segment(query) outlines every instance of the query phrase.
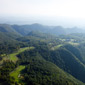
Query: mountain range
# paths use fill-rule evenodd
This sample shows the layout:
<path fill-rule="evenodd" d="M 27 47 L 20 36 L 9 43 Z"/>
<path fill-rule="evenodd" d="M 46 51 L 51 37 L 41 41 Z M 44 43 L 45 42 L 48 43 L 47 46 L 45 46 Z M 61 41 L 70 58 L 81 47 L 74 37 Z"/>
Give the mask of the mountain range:
<path fill-rule="evenodd" d="M 85 85 L 85 51 L 85 33 L 84 29 L 76 28 L 64 28 L 60 26 L 44 26 L 39 24 L 25 25 L 16 25 L 0 24 L 0 84 L 3 85 L 26 85 L 68 85 Z"/>

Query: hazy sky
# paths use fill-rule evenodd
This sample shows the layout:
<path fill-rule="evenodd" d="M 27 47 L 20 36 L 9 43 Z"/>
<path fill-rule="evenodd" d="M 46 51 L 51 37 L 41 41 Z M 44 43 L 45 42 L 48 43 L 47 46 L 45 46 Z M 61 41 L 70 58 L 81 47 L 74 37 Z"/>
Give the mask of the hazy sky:
<path fill-rule="evenodd" d="M 83 26 L 81 27 L 85 26 L 84 24 L 85 20 L 85 0 L 0 0 L 0 18 L 5 20 L 5 18 L 7 19 L 12 17 L 12 20 L 13 18 L 14 20 L 16 16 L 17 18 L 15 19 L 18 19 L 18 21 L 21 17 L 22 18 L 21 20 L 27 21 L 27 19 L 29 19 L 28 21 L 32 23 L 33 20 L 33 23 L 36 22 L 44 23 L 45 25 L 45 23 L 55 25 L 60 25 L 75 26 L 79 25 L 77 26 Z"/>

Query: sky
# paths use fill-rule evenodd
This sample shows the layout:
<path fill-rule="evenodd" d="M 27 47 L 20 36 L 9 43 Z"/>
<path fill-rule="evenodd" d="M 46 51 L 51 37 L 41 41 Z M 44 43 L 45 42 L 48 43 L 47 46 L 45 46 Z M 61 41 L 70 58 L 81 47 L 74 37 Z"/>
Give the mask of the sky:
<path fill-rule="evenodd" d="M 0 0 L 0 22 L 5 23 L 12 23 L 14 24 L 19 23 L 24 24 L 39 23 L 47 25 L 61 25 L 66 27 L 75 26 L 85 27 L 85 0 Z"/>

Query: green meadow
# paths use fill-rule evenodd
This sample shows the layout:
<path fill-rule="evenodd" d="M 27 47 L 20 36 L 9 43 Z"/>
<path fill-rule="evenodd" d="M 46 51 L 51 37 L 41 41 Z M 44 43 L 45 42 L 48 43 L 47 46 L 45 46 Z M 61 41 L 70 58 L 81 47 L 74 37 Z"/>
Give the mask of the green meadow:
<path fill-rule="evenodd" d="M 21 75 L 20 74 L 23 69 L 25 69 L 25 66 L 21 65 L 17 67 L 14 71 L 10 73 L 10 76 L 14 78 L 16 82 L 19 82 Z"/>

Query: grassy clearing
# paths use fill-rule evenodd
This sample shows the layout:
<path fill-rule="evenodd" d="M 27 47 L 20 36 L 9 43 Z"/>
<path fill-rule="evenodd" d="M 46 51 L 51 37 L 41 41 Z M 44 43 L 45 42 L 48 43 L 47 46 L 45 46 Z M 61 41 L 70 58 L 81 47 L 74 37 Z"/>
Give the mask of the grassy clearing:
<path fill-rule="evenodd" d="M 55 50 L 61 47 L 62 46 L 64 45 L 61 44 L 56 46 L 55 46 L 50 49 Z"/>
<path fill-rule="evenodd" d="M 3 56 L 6 56 L 4 57 L 3 58 L 0 62 L 0 64 L 3 64 L 3 61 L 8 60 L 12 60 L 10 61 L 16 62 L 18 59 L 17 55 L 25 51 L 26 50 L 31 50 L 35 48 L 33 47 L 27 47 L 23 48 L 20 48 L 18 51 L 8 55 L 4 54 Z"/>
<path fill-rule="evenodd" d="M 12 72 L 10 74 L 11 77 L 14 77 L 15 81 L 15 82 L 19 82 L 21 77 L 21 75 L 20 74 L 23 69 L 25 69 L 25 66 L 21 65 L 19 66 Z"/>
<path fill-rule="evenodd" d="M 77 46 L 79 45 L 79 43 L 69 42 L 68 43 L 72 45 Z"/>
<path fill-rule="evenodd" d="M 14 62 L 16 62 L 18 60 L 17 55 L 25 51 L 26 50 L 31 50 L 35 48 L 33 47 L 24 47 L 26 48 L 21 48 L 16 52 L 9 55 L 8 54 L 9 60 L 10 60 Z"/>
<path fill-rule="evenodd" d="M 2 57 L 6 56 L 6 54 L 1 54 L 0 56 Z"/>

